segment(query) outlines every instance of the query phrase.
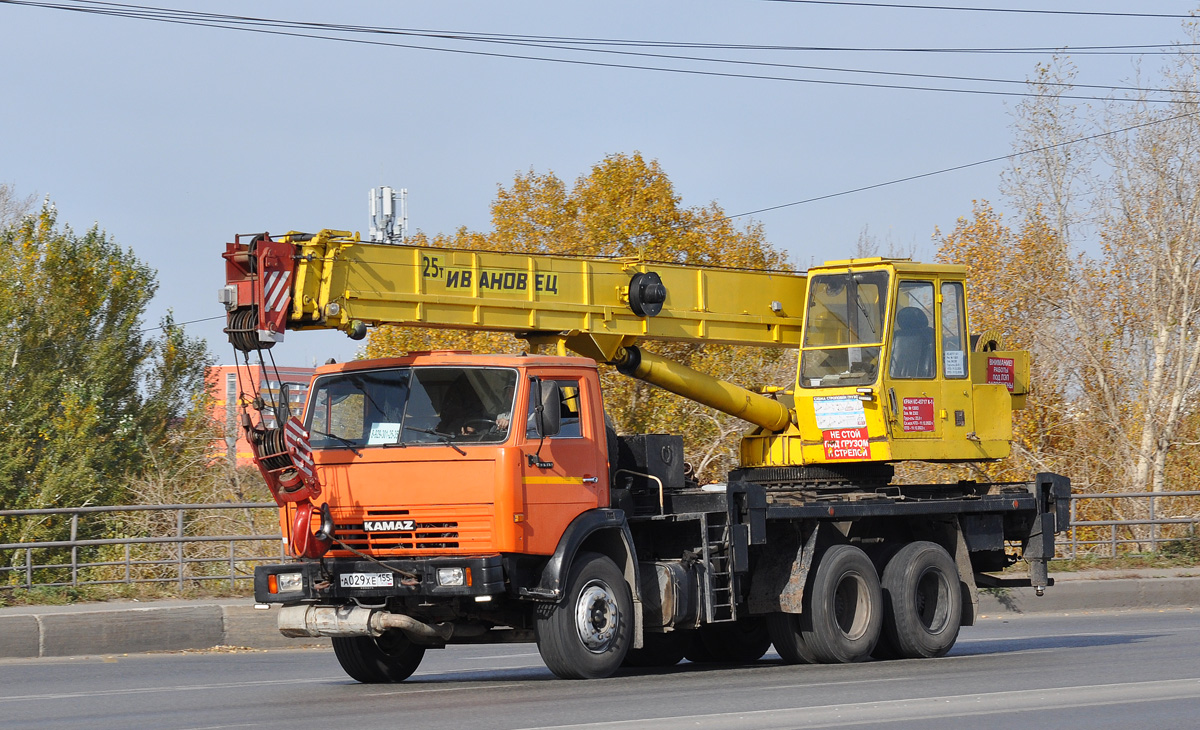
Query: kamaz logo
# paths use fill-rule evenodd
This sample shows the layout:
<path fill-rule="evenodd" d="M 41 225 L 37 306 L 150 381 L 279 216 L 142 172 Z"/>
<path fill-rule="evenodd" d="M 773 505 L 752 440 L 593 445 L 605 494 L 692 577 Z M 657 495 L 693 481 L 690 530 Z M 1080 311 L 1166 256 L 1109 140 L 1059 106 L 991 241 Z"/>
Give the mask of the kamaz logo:
<path fill-rule="evenodd" d="M 410 519 L 404 520 L 387 520 L 365 521 L 363 524 L 364 530 L 369 532 L 378 531 L 412 531 L 415 527 L 415 521 Z"/>

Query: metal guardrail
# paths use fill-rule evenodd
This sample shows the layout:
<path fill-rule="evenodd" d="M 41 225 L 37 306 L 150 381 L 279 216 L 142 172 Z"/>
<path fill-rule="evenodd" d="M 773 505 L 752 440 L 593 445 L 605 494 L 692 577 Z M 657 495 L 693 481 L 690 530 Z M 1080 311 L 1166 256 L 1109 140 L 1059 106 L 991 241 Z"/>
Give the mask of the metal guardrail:
<path fill-rule="evenodd" d="M 279 509 L 273 501 L 211 504 L 133 505 L 16 510 L 0 510 L 0 519 L 34 516 L 70 516 L 70 536 L 68 540 L 0 543 L 0 555 L 12 550 L 9 559 L 0 564 L 0 589 L 47 587 L 69 587 L 145 583 L 176 583 L 181 592 L 188 583 L 227 581 L 231 589 L 236 589 L 239 581 L 253 580 L 253 564 L 286 560 L 279 531 L 272 534 L 188 534 L 203 524 L 195 518 L 187 519 L 188 513 L 269 510 L 272 519 Z M 118 513 L 174 512 L 174 535 L 141 537 L 79 538 L 81 518 L 94 515 L 112 516 Z M 50 556 L 69 549 L 70 557 L 68 562 L 41 562 L 51 557 L 35 559 L 35 553 Z M 149 549 L 138 551 L 137 546 L 163 546 L 164 554 L 155 555 Z M 103 548 L 119 548 L 117 557 Z M 217 546 L 228 547 L 219 555 L 214 554 Z M 265 542 L 273 545 L 273 552 L 265 549 Z"/>
<path fill-rule="evenodd" d="M 252 581 L 254 564 L 287 560 L 279 534 L 188 534 L 202 522 L 187 519 L 188 513 L 248 510 L 269 510 L 267 518 L 273 521 L 278 506 L 273 502 L 238 503 L 101 506 L 21 510 L 0 510 L 0 521 L 13 517 L 44 516 L 70 516 L 70 536 L 69 540 L 0 543 L 0 556 L 10 556 L 0 564 L 0 590 L 17 588 L 64 587 L 148 583 L 175 583 L 181 591 L 190 583 L 226 581 L 236 591 L 239 581 Z M 1163 498 L 1200 497 L 1200 491 L 1086 494 L 1072 495 L 1070 537 L 1058 539 L 1061 557 L 1074 558 L 1106 545 L 1108 555 L 1116 555 L 1123 545 L 1148 545 L 1156 551 L 1162 544 L 1186 538 L 1163 536 L 1161 526 L 1191 524 L 1191 536 L 1197 535 L 1200 515 L 1185 517 L 1159 517 L 1155 502 Z M 139 512 L 175 512 L 172 535 L 79 539 L 81 517 Z M 1079 505 L 1087 500 L 1134 499 L 1147 501 L 1147 518 L 1130 520 L 1078 520 Z M 63 562 L 43 562 L 35 557 L 36 552 L 50 556 L 69 549 L 69 560 L 62 556 Z M 166 555 L 137 555 L 137 546 L 164 546 Z M 1095 534 L 1097 528 L 1107 528 L 1104 539 L 1081 537 L 1081 532 Z M 101 548 L 119 548 L 117 557 Z M 217 546 L 225 547 L 221 555 L 214 554 Z M 1134 534 L 1143 527 L 1145 535 Z"/>
<path fill-rule="evenodd" d="M 1082 494 L 1072 495 L 1070 539 L 1060 546 L 1070 550 L 1068 557 L 1075 558 L 1079 556 L 1079 549 L 1082 545 L 1088 554 L 1094 546 L 1108 545 L 1108 557 L 1117 556 L 1119 546 L 1149 544 L 1151 552 L 1157 552 L 1161 544 L 1199 536 L 1200 512 L 1191 516 L 1169 517 L 1158 517 L 1156 501 L 1161 499 L 1191 497 L 1200 497 L 1200 491 L 1135 492 Z M 1133 499 L 1146 501 L 1147 518 L 1130 520 L 1078 520 L 1078 508 L 1084 501 L 1104 499 Z M 1178 537 L 1163 537 L 1160 528 L 1167 525 L 1191 525 L 1190 535 Z M 1091 528 L 1106 528 L 1108 535 L 1103 539 L 1079 539 L 1080 531 L 1091 532 Z M 1135 528 L 1147 528 L 1144 535 L 1137 535 Z"/>

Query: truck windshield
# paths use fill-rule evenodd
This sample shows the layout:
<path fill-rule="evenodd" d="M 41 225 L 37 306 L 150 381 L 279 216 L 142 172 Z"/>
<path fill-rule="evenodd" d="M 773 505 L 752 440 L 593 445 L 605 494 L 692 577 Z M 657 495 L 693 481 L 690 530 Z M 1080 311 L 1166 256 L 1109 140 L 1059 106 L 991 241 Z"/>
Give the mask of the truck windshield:
<path fill-rule="evenodd" d="M 810 278 L 804 340 L 799 380 L 802 387 L 825 387 L 873 384 L 878 376 L 884 317 L 887 300 L 889 277 L 886 271 L 817 275 Z"/>
<path fill-rule="evenodd" d="M 306 426 L 313 449 L 344 449 L 396 445 L 474 442 L 499 444 L 508 438 L 517 380 L 516 370 L 497 368 L 416 367 L 343 373 L 318 378 L 313 388 Z"/>

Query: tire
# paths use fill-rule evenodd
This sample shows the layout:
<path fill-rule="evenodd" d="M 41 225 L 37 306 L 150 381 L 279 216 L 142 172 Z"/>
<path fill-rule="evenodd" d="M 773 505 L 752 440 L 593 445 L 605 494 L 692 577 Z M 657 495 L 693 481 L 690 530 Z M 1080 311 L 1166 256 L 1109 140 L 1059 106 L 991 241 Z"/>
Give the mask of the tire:
<path fill-rule="evenodd" d="M 681 630 L 667 633 L 657 633 L 645 632 L 643 638 L 643 647 L 639 649 L 630 648 L 622 665 L 629 667 L 670 667 L 679 663 L 683 658 L 688 646 L 688 637 Z"/>
<path fill-rule="evenodd" d="M 427 648 L 412 643 L 401 631 L 391 631 L 379 637 L 364 636 L 354 637 L 333 637 L 332 642 L 335 655 L 345 672 L 352 678 L 363 683 L 389 683 L 400 682 L 412 675 L 419 665 Z"/>
<path fill-rule="evenodd" d="M 595 553 L 585 552 L 577 555 L 568 577 L 566 594 L 562 600 L 537 617 L 535 627 L 537 645 L 543 661 L 556 676 L 566 679 L 590 679 L 610 676 L 621 666 L 629 649 L 633 619 L 632 599 L 629 588 L 616 564 L 608 557 Z"/>
<path fill-rule="evenodd" d="M 900 658 L 928 658 L 944 656 L 954 645 L 961 625 L 962 597 L 957 567 L 947 551 L 936 543 L 921 541 L 908 544 L 893 556 L 883 571 L 882 584 L 885 610 L 883 633 L 889 652 Z"/>
<path fill-rule="evenodd" d="M 779 612 L 767 616 L 767 628 L 772 643 L 785 664 L 813 664 L 818 663 L 812 652 L 808 647 L 802 633 L 798 615 Z"/>
<path fill-rule="evenodd" d="M 820 557 L 811 585 L 804 598 L 804 613 L 800 619 L 801 631 L 805 644 L 819 663 L 851 663 L 865 660 L 870 656 L 880 638 L 883 621 L 883 600 L 880 582 L 873 564 L 864 552 L 854 545 L 833 545 Z"/>
<path fill-rule="evenodd" d="M 756 662 L 767 652 L 771 644 L 766 622 L 762 617 L 746 617 L 733 622 L 726 622 L 702 626 L 697 633 L 693 646 L 688 651 L 687 656 L 690 661 L 701 663 L 733 663 L 742 664 Z"/>

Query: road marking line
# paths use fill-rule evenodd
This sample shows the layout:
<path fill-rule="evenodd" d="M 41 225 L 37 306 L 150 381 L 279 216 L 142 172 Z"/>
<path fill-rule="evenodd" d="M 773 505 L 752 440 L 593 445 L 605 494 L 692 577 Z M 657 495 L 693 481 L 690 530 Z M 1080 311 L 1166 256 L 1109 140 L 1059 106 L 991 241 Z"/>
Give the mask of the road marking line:
<path fill-rule="evenodd" d="M 216 684 L 184 685 L 161 687 L 146 687 L 96 691 L 0 697 L 0 703 L 20 701 L 74 699 L 78 698 L 142 694 L 161 692 L 175 692 L 255 686 L 336 682 L 344 681 L 345 677 L 321 677 L 286 680 L 263 680 Z"/>
<path fill-rule="evenodd" d="M 650 727 L 660 730 L 740 730 L 801 729 L 862 724 L 873 724 L 1010 713 L 1021 711 L 1192 699 L 1200 698 L 1200 678 L 1190 678 L 1092 686 L 1049 687 L 1034 689 L 819 706 L 661 717 L 633 720 L 611 721 L 536 727 L 521 730 L 575 730 L 581 728 L 605 728 L 609 730 L 631 730 Z"/>
<path fill-rule="evenodd" d="M 500 688 L 505 688 L 525 686 L 517 683 L 508 683 L 510 684 L 488 685 L 475 685 L 468 687 L 462 687 L 431 689 L 422 689 L 400 690 L 389 692 L 375 693 L 364 695 L 368 697 L 379 697 L 395 695 L 408 695 L 428 693 L 471 691 L 481 691 Z"/>

